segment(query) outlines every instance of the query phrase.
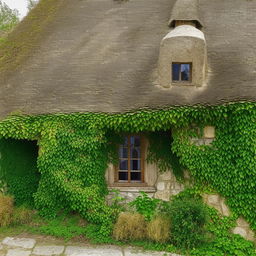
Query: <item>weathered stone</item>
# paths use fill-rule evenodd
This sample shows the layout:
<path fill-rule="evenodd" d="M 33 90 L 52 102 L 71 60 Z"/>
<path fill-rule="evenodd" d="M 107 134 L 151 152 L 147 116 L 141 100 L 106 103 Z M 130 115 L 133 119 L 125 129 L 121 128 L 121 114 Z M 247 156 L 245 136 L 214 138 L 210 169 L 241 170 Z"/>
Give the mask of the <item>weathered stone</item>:
<path fill-rule="evenodd" d="M 215 194 L 213 195 L 208 195 L 208 199 L 207 200 L 209 204 L 214 205 L 218 205 L 220 200 L 219 195 Z"/>
<path fill-rule="evenodd" d="M 225 216 L 229 217 L 231 214 L 230 210 L 226 204 L 224 199 L 222 200 L 221 201 L 222 215 Z"/>
<path fill-rule="evenodd" d="M 171 194 L 170 193 L 169 191 L 159 191 L 155 193 L 155 198 L 160 199 L 165 201 L 169 201 L 170 199 Z"/>
<path fill-rule="evenodd" d="M 140 250 L 132 249 L 127 248 L 127 249 L 124 250 L 124 256 L 179 256 L 181 255 L 169 253 L 163 252 L 147 252 L 149 251 L 145 252 Z"/>
<path fill-rule="evenodd" d="M 165 172 L 160 174 L 159 177 L 161 180 L 165 181 L 169 181 L 173 179 L 174 178 L 171 172 L 172 171 L 167 171 Z"/>
<path fill-rule="evenodd" d="M 64 246 L 36 246 L 33 251 L 33 254 L 36 255 L 44 256 L 59 255 L 63 253 L 64 251 Z"/>
<path fill-rule="evenodd" d="M 203 135 L 204 133 L 204 138 L 210 139 L 215 138 L 215 127 L 211 126 L 206 126 L 205 128 L 204 126 Z"/>
<path fill-rule="evenodd" d="M 165 190 L 165 183 L 163 182 L 158 182 L 157 185 L 157 189 L 158 191 L 162 191 Z"/>
<path fill-rule="evenodd" d="M 31 251 L 28 251 L 20 249 L 11 249 L 7 252 L 6 256 L 29 256 L 31 255 Z"/>
<path fill-rule="evenodd" d="M 244 228 L 240 227 L 236 227 L 235 229 L 234 227 L 233 233 L 236 234 L 237 234 L 243 237 L 244 238 L 248 237 L 247 236 L 247 232 Z"/>
<path fill-rule="evenodd" d="M 10 247 L 20 247 L 26 249 L 32 249 L 35 245 L 36 241 L 34 239 L 22 238 L 6 237 L 2 242 L 2 244 Z"/>
<path fill-rule="evenodd" d="M 255 242 L 256 241 L 254 232 L 251 230 L 249 230 L 247 234 L 246 240 L 247 238 L 247 240 Z"/>
<path fill-rule="evenodd" d="M 243 218 L 242 217 L 238 218 L 236 222 L 237 222 L 237 226 L 242 227 L 250 228 L 250 227 L 249 223 Z"/>
<path fill-rule="evenodd" d="M 121 250 L 119 249 L 111 248 L 107 247 L 103 247 L 91 248 L 84 247 L 68 246 L 65 251 L 65 255 L 68 256 L 97 256 L 101 255 L 108 256 L 121 256 L 123 255 Z"/>

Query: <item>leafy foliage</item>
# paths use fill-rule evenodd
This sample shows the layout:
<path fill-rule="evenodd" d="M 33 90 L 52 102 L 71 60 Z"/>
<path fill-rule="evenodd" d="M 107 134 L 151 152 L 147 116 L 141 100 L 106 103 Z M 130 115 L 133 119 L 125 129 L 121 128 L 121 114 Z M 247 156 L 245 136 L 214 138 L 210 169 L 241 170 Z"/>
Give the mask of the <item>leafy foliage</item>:
<path fill-rule="evenodd" d="M 150 198 L 145 192 L 140 192 L 140 194 L 134 201 L 130 202 L 130 206 L 135 207 L 136 211 L 144 216 L 146 220 L 151 220 L 155 213 L 157 207 L 160 200 L 154 198 Z"/>
<path fill-rule="evenodd" d="M 205 242 L 206 232 L 205 227 L 208 219 L 207 212 L 202 202 L 193 200 L 175 200 L 172 204 L 170 209 L 171 225 L 171 232 L 172 240 L 177 247 L 182 248 L 189 249 L 194 248 Z"/>
<path fill-rule="evenodd" d="M 104 174 L 108 163 L 114 159 L 110 131 L 114 133 L 128 132 L 132 133 L 141 132 L 155 132 L 172 130 L 173 136 L 172 149 L 180 159 L 181 164 L 191 172 L 195 184 L 205 188 L 213 189 L 227 198 L 227 203 L 237 216 L 243 215 L 250 223 L 252 228 L 256 229 L 256 207 L 255 203 L 256 195 L 256 163 L 255 159 L 256 145 L 256 103 L 237 103 L 223 106 L 207 107 L 201 106 L 172 108 L 164 110 L 143 110 L 132 113 L 115 114 L 93 113 L 62 114 L 34 116 L 11 116 L 0 122 L 0 137 L 17 139 L 38 140 L 39 147 L 38 168 L 41 175 L 38 189 L 35 195 L 35 202 L 36 206 L 44 216 L 55 216 L 58 211 L 64 208 L 78 212 L 90 222 L 100 226 L 99 235 L 107 236 L 112 232 L 113 210 L 105 204 L 104 195 L 107 193 Z M 202 145 L 197 147 L 191 140 L 195 133 L 190 124 L 199 126 L 212 125 L 216 127 L 216 138 L 211 146 Z"/>
<path fill-rule="evenodd" d="M 173 172 L 177 179 L 182 180 L 183 178 L 183 168 L 181 165 L 177 156 L 172 150 L 172 144 L 173 140 L 171 131 L 170 130 L 168 131 L 161 131 L 148 133 L 149 142 L 150 142 L 149 148 L 148 150 L 147 161 L 151 163 L 155 163 L 157 164 L 160 171 L 160 172 L 173 171 Z"/>
<path fill-rule="evenodd" d="M 13 195 L 15 200 L 15 205 L 20 205 L 25 204 L 33 206 L 34 202 L 33 197 L 33 193 L 35 193 L 37 189 L 40 176 L 37 168 L 37 164 L 38 148 L 35 142 L 19 140 L 5 139 L 0 139 L 0 150 L 1 154 L 0 165 L 1 165 L 0 172 L 0 180 L 2 180 L 3 184 L 7 188 L 3 188 L 5 192 Z"/>
<path fill-rule="evenodd" d="M 0 36 L 7 32 L 9 32 L 15 26 L 16 26 L 19 21 L 18 15 L 18 11 L 16 9 L 14 10 L 8 7 L 8 5 L 1 1 L 0 2 Z"/>

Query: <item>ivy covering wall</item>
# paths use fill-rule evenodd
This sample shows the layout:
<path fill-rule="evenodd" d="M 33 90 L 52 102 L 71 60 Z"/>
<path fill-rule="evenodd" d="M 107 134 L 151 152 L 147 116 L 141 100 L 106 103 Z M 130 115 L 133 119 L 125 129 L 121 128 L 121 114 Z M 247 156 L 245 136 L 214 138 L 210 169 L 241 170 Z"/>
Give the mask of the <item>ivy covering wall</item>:
<path fill-rule="evenodd" d="M 16 205 L 26 204 L 32 206 L 34 201 L 33 198 L 33 193 L 35 193 L 37 189 L 38 184 L 40 175 L 37 169 L 37 164 L 38 148 L 35 141 L 30 141 L 8 139 L 1 139 L 0 142 L 0 179 L 2 182 L 2 189 L 7 185 L 6 189 L 10 194 L 14 195 Z"/>
<path fill-rule="evenodd" d="M 0 122 L 0 137 L 7 138 L 37 140 L 39 145 L 38 169 L 41 175 L 39 186 L 34 198 L 36 206 L 44 216 L 53 216 L 61 209 L 66 208 L 79 213 L 92 223 L 101 224 L 101 231 L 104 235 L 111 225 L 113 216 L 111 208 L 105 204 L 104 195 L 106 193 L 105 172 L 107 165 L 113 158 L 113 145 L 110 140 L 113 134 L 123 132 L 143 132 L 166 131 L 172 129 L 174 140 L 172 144 L 173 150 L 180 159 L 183 166 L 189 169 L 196 182 L 203 189 L 213 189 L 226 197 L 229 205 L 236 214 L 243 215 L 251 224 L 256 231 L 256 213 L 255 209 L 256 191 L 256 163 L 255 159 L 256 147 L 256 103 L 238 103 L 223 106 L 209 107 L 196 106 L 192 107 L 179 107 L 163 110 L 142 110 L 134 113 L 114 114 L 86 113 L 31 116 L 11 116 Z M 191 142 L 190 137 L 198 136 L 197 131 L 192 127 L 206 125 L 212 125 L 216 127 L 216 138 L 211 146 L 196 146 Z"/>

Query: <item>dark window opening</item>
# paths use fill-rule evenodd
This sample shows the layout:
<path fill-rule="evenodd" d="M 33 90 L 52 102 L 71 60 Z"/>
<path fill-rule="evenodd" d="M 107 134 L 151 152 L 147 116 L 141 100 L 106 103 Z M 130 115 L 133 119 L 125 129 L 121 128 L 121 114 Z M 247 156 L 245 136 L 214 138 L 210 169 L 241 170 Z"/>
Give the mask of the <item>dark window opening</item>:
<path fill-rule="evenodd" d="M 124 141 L 123 144 L 119 145 L 119 164 L 117 172 L 117 177 L 116 181 L 119 182 L 130 183 L 143 182 L 143 155 L 142 151 L 143 149 L 142 147 L 143 145 L 141 136 L 137 135 L 130 135 L 124 137 Z"/>
<path fill-rule="evenodd" d="M 172 66 L 172 81 L 175 82 L 191 82 L 192 80 L 192 63 L 173 63 Z"/>

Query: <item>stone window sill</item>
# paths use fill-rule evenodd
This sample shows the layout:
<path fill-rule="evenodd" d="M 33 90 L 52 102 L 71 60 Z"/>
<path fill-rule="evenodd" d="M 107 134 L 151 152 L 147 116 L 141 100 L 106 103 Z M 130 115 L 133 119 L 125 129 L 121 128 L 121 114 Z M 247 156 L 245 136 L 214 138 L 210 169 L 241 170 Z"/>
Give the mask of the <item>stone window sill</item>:
<path fill-rule="evenodd" d="M 125 187 L 124 184 L 114 184 L 108 187 L 110 190 L 113 189 L 119 190 L 121 192 L 139 192 L 141 191 L 151 193 L 155 193 L 157 188 L 148 186 L 144 183 L 142 184 L 136 184 L 136 187 L 135 184 L 125 184 Z"/>

